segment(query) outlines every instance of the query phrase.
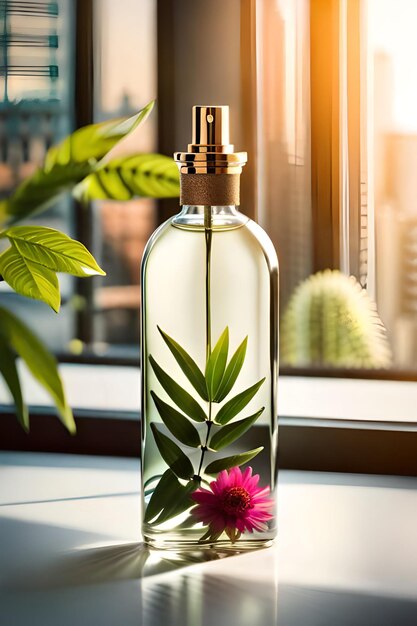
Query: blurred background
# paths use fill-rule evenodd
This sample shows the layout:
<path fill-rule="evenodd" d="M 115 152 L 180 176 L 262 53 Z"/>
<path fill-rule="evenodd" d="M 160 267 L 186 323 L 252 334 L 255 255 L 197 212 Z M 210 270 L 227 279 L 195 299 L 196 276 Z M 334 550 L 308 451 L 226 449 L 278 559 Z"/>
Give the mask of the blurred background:
<path fill-rule="evenodd" d="M 133 114 L 155 97 L 158 109 L 134 137 L 134 151 L 171 153 L 186 146 L 190 135 L 190 111 L 193 104 L 228 104 L 231 109 L 231 136 L 237 149 L 248 151 L 250 160 L 242 178 L 242 212 L 259 220 L 277 247 L 281 269 L 281 312 L 292 318 L 297 287 L 311 275 L 330 268 L 354 276 L 375 304 L 386 331 L 386 359 L 325 361 L 291 358 L 291 350 L 284 350 L 283 372 L 329 372 L 348 367 L 350 375 L 417 378 L 417 82 L 415 78 L 417 3 L 413 0 L 229 0 L 59 0 L 55 2 L 0 0 L 0 197 L 5 197 L 41 163 L 48 148 L 78 127 L 96 121 Z M 63 361 L 134 363 L 139 362 L 139 266 L 146 241 L 157 225 L 178 211 L 178 201 L 138 199 L 128 202 L 97 202 L 84 209 L 67 196 L 33 222 L 60 229 L 86 243 L 108 275 L 87 282 L 61 275 L 63 306 L 58 317 L 42 303 L 23 299 L 0 282 L 0 300 L 23 317 Z M 331 304 L 334 293 L 324 284 L 319 295 L 311 288 L 304 316 L 294 322 L 296 328 L 307 329 Z M 343 293 L 347 312 L 335 322 L 335 333 L 352 319 L 355 294 Z"/>

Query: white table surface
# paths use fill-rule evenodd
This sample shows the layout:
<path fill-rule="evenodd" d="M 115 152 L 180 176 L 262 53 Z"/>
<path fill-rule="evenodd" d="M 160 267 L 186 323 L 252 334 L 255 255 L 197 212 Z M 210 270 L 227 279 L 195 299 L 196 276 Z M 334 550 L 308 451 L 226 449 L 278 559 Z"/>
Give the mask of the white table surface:
<path fill-rule="evenodd" d="M 234 556 L 197 553 L 185 560 L 181 555 L 147 551 L 140 542 L 139 521 L 139 466 L 137 461 L 75 456 L 12 453 L 0 453 L 0 626 L 75 626 L 79 625 L 116 626 L 211 626 L 306 626 L 372 625 L 416 626 L 417 619 L 417 479 L 282 471 L 280 475 L 279 500 L 279 537 L 273 548 Z"/>

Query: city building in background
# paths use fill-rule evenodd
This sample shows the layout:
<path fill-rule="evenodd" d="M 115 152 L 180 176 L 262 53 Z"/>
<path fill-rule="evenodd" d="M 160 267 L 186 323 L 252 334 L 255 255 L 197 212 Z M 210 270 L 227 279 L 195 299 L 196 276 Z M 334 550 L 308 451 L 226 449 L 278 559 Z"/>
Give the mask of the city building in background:
<path fill-rule="evenodd" d="M 400 6 L 390 0 L 370 0 L 368 18 L 369 40 L 369 57 L 373 78 L 373 106 L 372 115 L 369 119 L 373 138 L 376 241 L 377 305 L 390 337 L 396 368 L 412 369 L 417 366 L 417 84 L 413 77 L 415 73 L 414 60 L 417 53 L 414 25 L 417 18 L 417 4 L 412 0 L 402 0 Z"/>
<path fill-rule="evenodd" d="M 73 33 L 71 27 L 71 3 L 67 1 L 53 2 L 28 2 L 21 0 L 3 0 L 0 4 L 0 46 L 1 54 L 0 77 L 0 190 L 3 195 L 33 171 L 41 163 L 48 148 L 72 128 L 72 100 L 70 96 L 72 71 L 69 58 Z"/>
<path fill-rule="evenodd" d="M 1 0 L 0 5 L 0 199 L 7 197 L 20 182 L 33 173 L 42 162 L 48 148 L 74 129 L 74 3 L 70 0 L 59 0 L 55 2 L 16 0 Z M 12 292 L 4 282 L 0 283 L 2 303 L 13 308 L 22 318 L 34 328 L 53 349 L 60 350 L 72 339 L 76 326 L 76 314 L 70 303 L 74 294 L 75 280 L 66 275 L 60 277 L 63 305 L 61 314 L 57 316 L 41 302 L 27 300 Z M 31 221 L 57 228 L 71 235 L 74 231 L 72 204 L 68 198 L 63 197 L 41 216 L 34 216 Z"/>

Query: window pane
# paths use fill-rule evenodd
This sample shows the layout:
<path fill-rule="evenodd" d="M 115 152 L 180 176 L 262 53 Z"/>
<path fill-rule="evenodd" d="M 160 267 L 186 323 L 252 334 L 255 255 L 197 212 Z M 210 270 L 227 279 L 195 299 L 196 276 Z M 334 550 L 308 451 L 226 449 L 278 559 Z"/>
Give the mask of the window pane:
<path fill-rule="evenodd" d="M 414 0 L 347 0 L 314 2 L 307 0 L 266 0 L 256 2 L 258 19 L 259 163 L 260 180 L 259 219 L 277 245 L 281 270 L 281 364 L 306 368 L 345 368 L 367 376 L 366 370 L 417 371 L 417 178 L 414 172 L 417 166 L 417 91 L 413 65 L 417 50 L 414 28 L 417 12 Z M 309 275 L 324 272 L 313 279 L 308 280 Z M 386 334 L 378 319 L 386 326 Z"/>
<path fill-rule="evenodd" d="M 415 59 L 417 55 L 417 42 L 415 34 L 415 26 L 417 18 L 417 4 L 412 0 L 369 0 L 368 19 L 370 75 L 373 79 L 373 107 L 370 113 L 375 187 L 377 298 L 379 311 L 388 329 L 394 353 L 395 366 L 409 369 L 417 369 L 417 120 L 417 82 L 415 78 Z"/>
<path fill-rule="evenodd" d="M 81 115 L 84 124 L 89 122 L 92 108 L 91 122 L 133 115 L 156 96 L 156 2 L 149 0 L 93 1 L 93 102 L 78 87 L 87 80 L 86 76 L 76 75 L 75 68 L 90 77 L 89 59 L 80 57 L 89 47 L 82 39 L 89 35 L 76 11 L 90 6 L 66 0 L 55 2 L 39 2 L 23 7 L 22 3 L 11 0 L 0 10 L 0 199 L 8 197 L 15 187 L 42 165 L 47 149 L 74 130 L 74 120 Z M 98 202 L 88 207 L 75 209 L 73 199 L 64 196 L 49 210 L 31 218 L 30 222 L 56 228 L 85 242 L 107 272 L 107 277 L 80 281 L 68 275 L 59 275 L 62 298 L 61 312 L 57 317 L 45 304 L 16 295 L 4 281 L 0 282 L 2 303 L 13 308 L 42 338 L 53 350 L 61 354 L 90 350 L 101 353 L 116 344 L 126 356 L 128 348 L 137 359 L 139 339 L 139 269 L 143 250 L 147 240 L 156 226 L 155 202 L 147 199 L 128 202 Z M 142 152 L 157 152 L 155 111 L 147 122 L 114 150 L 113 156 Z M 76 103 L 76 93 L 84 101 Z"/>
<path fill-rule="evenodd" d="M 97 242 L 96 252 L 107 272 L 107 276 L 94 282 L 94 301 L 93 344 L 105 348 L 115 344 L 124 348 L 124 352 L 138 354 L 140 293 L 139 282 L 140 263 L 145 244 L 156 225 L 156 202 L 146 199 L 125 202 L 98 202 L 93 208 L 93 221 Z M 96 76 L 94 109 L 96 121 L 134 114 L 156 96 L 156 3 L 152 0 L 121 0 L 116 3 L 111 0 L 96 0 L 94 7 Z M 140 152 L 156 152 L 156 113 L 112 154 L 124 154 Z"/>
<path fill-rule="evenodd" d="M 47 149 L 73 129 L 74 37 L 74 3 L 70 0 L 60 0 L 56 2 L 38 2 L 24 7 L 21 2 L 11 0 L 2 4 L 0 15 L 0 53 L 1 57 L 0 78 L 0 195 L 2 199 L 8 196 L 14 188 L 42 164 Z M 63 304 L 60 315 L 56 316 L 45 304 L 18 296 L 4 282 L 0 282 L 0 293 L 2 304 L 10 307 L 35 330 L 54 350 L 62 350 L 74 335 L 75 313 L 70 303 L 74 290 L 74 280 L 66 275 L 60 277 Z M 73 234 L 72 207 L 70 200 L 64 197 L 46 212 L 31 219 L 31 223 L 42 224 Z"/>

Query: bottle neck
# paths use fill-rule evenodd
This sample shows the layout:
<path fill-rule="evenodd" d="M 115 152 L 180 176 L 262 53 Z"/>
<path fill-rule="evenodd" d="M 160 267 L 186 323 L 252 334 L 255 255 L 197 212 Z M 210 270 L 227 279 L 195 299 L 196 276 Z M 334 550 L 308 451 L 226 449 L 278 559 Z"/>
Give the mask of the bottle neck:
<path fill-rule="evenodd" d="M 217 206 L 238 206 L 240 203 L 240 174 L 216 173 L 205 173 L 187 174 L 181 173 L 180 178 L 180 204 L 189 206 L 194 205 Z"/>
<path fill-rule="evenodd" d="M 239 212 L 235 205 L 215 205 L 211 206 L 205 205 L 182 205 L 180 213 L 173 218 L 172 223 L 176 227 L 190 228 L 199 230 L 203 229 L 222 230 L 230 228 L 237 228 L 247 223 L 248 218 Z"/>

